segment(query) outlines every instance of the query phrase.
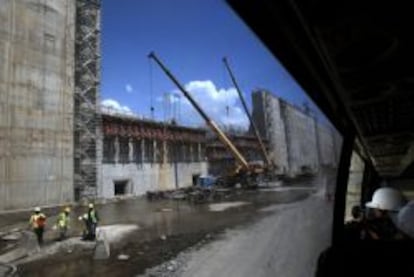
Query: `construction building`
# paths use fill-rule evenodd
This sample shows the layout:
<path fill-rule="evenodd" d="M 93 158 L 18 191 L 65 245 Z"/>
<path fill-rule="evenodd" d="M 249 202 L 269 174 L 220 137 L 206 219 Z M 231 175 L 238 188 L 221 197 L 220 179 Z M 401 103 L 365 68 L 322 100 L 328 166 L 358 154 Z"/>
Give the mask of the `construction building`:
<path fill-rule="evenodd" d="M 99 162 L 98 151 L 100 139 L 99 93 L 100 47 L 100 0 L 71 0 L 59 1 L 51 0 L 35 1 L 15 0 L 13 1 L 1 1 L 0 8 L 0 180 L 0 210 L 53 205 L 69 202 L 85 197 L 95 197 L 97 193 Z"/>
<path fill-rule="evenodd" d="M 121 116 L 102 115 L 100 109 L 100 0 L 35 1 L 15 0 L 0 2 L 0 135 L 0 211 L 41 206 L 54 206 L 83 199 L 108 198 L 121 194 L 140 195 L 148 190 L 171 189 L 191 185 L 197 175 L 210 173 L 220 175 L 234 160 L 216 138 L 209 138 L 204 130 Z M 340 140 L 334 129 L 322 125 L 316 119 L 282 100 L 262 91 L 253 95 L 254 117 L 262 135 L 267 141 L 268 148 L 280 174 L 294 175 L 316 171 L 322 165 L 334 166 L 338 163 Z M 244 135 L 230 138 L 249 161 L 261 160 L 258 143 L 251 137 Z M 209 160 L 207 165 L 206 154 Z"/>
<path fill-rule="evenodd" d="M 99 186 L 98 197 L 109 198 L 119 195 L 141 195 L 148 191 L 174 189 L 193 185 L 193 181 L 196 177 L 207 173 L 207 163 L 205 155 L 206 145 L 206 131 L 202 129 L 184 127 L 161 122 L 140 119 L 132 117 L 102 114 L 103 141 L 102 146 L 102 182 Z"/>
<path fill-rule="evenodd" d="M 230 172 L 234 170 L 235 160 L 233 156 L 223 143 L 215 136 L 210 136 L 207 140 L 206 152 L 208 163 L 208 170 L 209 174 L 217 176 Z M 251 162 L 259 161 L 263 161 L 260 147 L 256 138 L 248 133 L 244 134 L 230 134 L 229 137 L 236 147 L 247 160 Z M 267 140 L 264 140 L 265 145 L 267 145 Z"/>
<path fill-rule="evenodd" d="M 253 107 L 253 118 L 257 126 L 262 137 L 268 140 L 268 145 L 270 158 L 276 166 L 277 173 L 281 175 L 293 177 L 306 174 L 315 174 L 323 167 L 327 167 L 336 168 L 339 161 L 341 142 L 341 138 L 338 132 L 334 128 L 320 122 L 315 115 L 305 110 L 295 106 L 275 96 L 270 92 L 263 90 L 259 90 L 252 93 Z"/>
<path fill-rule="evenodd" d="M 75 23 L 76 1 L 22 1 L 1 1 L 0 8 L 0 175 L 0 210 L 21 208 L 39 205 L 54 205 L 73 200 L 74 173 L 74 128 L 75 54 Z"/>

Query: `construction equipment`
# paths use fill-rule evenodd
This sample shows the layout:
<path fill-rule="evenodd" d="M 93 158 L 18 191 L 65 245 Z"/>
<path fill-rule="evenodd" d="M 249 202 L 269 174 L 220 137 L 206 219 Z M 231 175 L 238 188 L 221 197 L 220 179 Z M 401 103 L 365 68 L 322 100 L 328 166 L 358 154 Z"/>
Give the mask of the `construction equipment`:
<path fill-rule="evenodd" d="M 231 69 L 229 65 L 226 57 L 223 57 L 223 62 L 229 74 L 233 84 L 235 87 L 241 101 L 243 107 L 252 127 L 253 127 L 254 134 L 259 144 L 265 164 L 265 169 L 267 172 L 271 172 L 273 167 L 273 164 L 268 154 L 265 146 L 259 132 L 257 127 L 249 111 L 245 100 Z"/>
<path fill-rule="evenodd" d="M 253 164 L 249 164 L 242 154 L 218 126 L 204 111 L 174 76 L 158 58 L 153 51 L 147 56 L 153 59 L 190 102 L 196 110 L 202 117 L 208 125 L 218 137 L 221 142 L 229 149 L 236 161 L 236 166 L 233 172 L 225 176 L 219 176 L 218 181 L 221 185 L 232 186 L 238 183 L 245 187 L 257 186 L 256 185 L 257 178 L 259 174 L 263 173 L 263 168 Z"/>

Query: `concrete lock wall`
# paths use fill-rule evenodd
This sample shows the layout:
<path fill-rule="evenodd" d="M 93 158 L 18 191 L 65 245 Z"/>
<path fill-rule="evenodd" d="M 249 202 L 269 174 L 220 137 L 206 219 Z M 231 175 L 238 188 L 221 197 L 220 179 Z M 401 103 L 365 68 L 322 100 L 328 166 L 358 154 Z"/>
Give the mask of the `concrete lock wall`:
<path fill-rule="evenodd" d="M 337 167 L 342 141 L 340 134 L 334 129 L 321 123 L 313 116 L 292 105 L 264 90 L 259 90 L 252 93 L 253 101 L 253 117 L 263 137 L 267 138 L 269 142 L 269 154 L 274 163 L 277 165 L 277 173 L 292 177 L 306 173 L 315 173 L 324 167 Z"/>
<path fill-rule="evenodd" d="M 287 147 L 288 152 L 289 174 L 293 176 L 304 173 L 311 172 L 316 172 L 319 164 L 318 157 L 319 152 L 317 143 L 316 124 L 315 119 L 287 103 L 283 101 L 282 104 L 282 113 L 285 123 Z"/>
<path fill-rule="evenodd" d="M 269 155 L 271 159 L 277 166 L 276 173 L 283 174 L 287 173 L 289 168 L 285 125 L 282 117 L 279 99 L 273 97 L 264 91 L 258 91 L 252 95 L 253 101 L 253 117 L 262 137 L 267 138 L 269 142 Z"/>
<path fill-rule="evenodd" d="M 75 0 L 60 1 L 52 0 L 34 1 L 16 0 L 12 1 L 0 0 L 0 175 L 0 210 L 22 208 L 38 205 L 51 205 L 73 200 L 73 114 L 74 80 L 74 40 L 75 18 Z"/>
<path fill-rule="evenodd" d="M 194 162 L 190 163 L 177 163 L 176 166 L 172 163 L 165 163 L 163 164 L 153 163 L 133 164 L 135 163 L 123 164 L 102 164 L 102 186 L 98 196 L 104 198 L 111 198 L 115 196 L 114 183 L 120 181 L 126 181 L 127 185 L 127 189 L 126 194 L 133 195 L 144 195 L 147 191 L 175 189 L 177 183 L 179 188 L 191 186 L 193 175 L 200 174 L 200 175 L 207 174 L 207 162 Z"/>
<path fill-rule="evenodd" d="M 353 152 L 351 158 L 350 170 L 349 175 L 347 190 L 346 201 L 346 210 L 345 219 L 348 220 L 352 218 L 351 213 L 352 207 L 356 205 L 360 205 L 361 197 L 361 190 L 365 166 L 364 162 L 356 152 Z"/>

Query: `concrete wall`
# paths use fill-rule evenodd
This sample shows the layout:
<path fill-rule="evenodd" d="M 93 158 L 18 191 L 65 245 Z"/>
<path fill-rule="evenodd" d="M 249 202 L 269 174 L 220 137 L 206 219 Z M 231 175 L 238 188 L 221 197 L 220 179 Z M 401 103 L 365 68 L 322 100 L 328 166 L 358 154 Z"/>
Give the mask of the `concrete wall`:
<path fill-rule="evenodd" d="M 262 135 L 269 140 L 270 156 L 274 163 L 278 166 L 277 173 L 292 177 L 306 173 L 315 173 L 324 167 L 336 167 L 339 161 L 339 155 L 342 142 L 341 136 L 332 128 L 321 123 L 313 116 L 273 95 L 269 91 L 260 90 L 253 93 L 253 117 Z"/>
<path fill-rule="evenodd" d="M 288 160 L 289 168 L 288 173 L 293 176 L 304 173 L 314 172 L 318 171 L 319 161 L 318 157 L 319 153 L 316 130 L 316 123 L 314 118 L 305 114 L 301 111 L 287 103 L 281 100 L 282 113 L 285 125 L 286 138 L 288 155 Z"/>
<path fill-rule="evenodd" d="M 0 0 L 0 170 L 0 210 L 21 208 L 39 205 L 51 205 L 73 200 L 73 105 L 74 83 L 74 48 L 75 0 L 58 1 L 54 0 L 33 1 L 17 0 L 12 1 Z"/>
<path fill-rule="evenodd" d="M 194 162 L 192 163 L 177 163 L 177 175 L 175 175 L 175 169 L 174 164 L 170 163 L 162 164 L 151 163 L 135 164 L 131 163 L 127 164 L 102 164 L 102 185 L 100 189 L 98 197 L 107 198 L 114 197 L 114 181 L 119 181 L 128 180 L 128 194 L 135 195 L 142 195 L 146 193 L 146 191 L 176 189 L 176 181 L 175 176 L 177 176 L 178 187 L 187 187 L 192 185 L 192 180 L 193 174 L 207 174 L 207 162 Z"/>
<path fill-rule="evenodd" d="M 354 205 L 360 205 L 361 197 L 361 188 L 362 184 L 365 165 L 363 161 L 356 152 L 353 152 L 351 158 L 351 162 L 349 175 L 347 192 L 346 199 L 346 209 L 345 220 L 351 219 L 351 210 Z"/>
<path fill-rule="evenodd" d="M 271 159 L 277 166 L 277 173 L 282 174 L 287 173 L 289 168 L 288 159 L 288 152 L 286 138 L 286 133 L 285 124 L 281 112 L 281 107 L 279 99 L 271 96 L 270 94 L 264 91 L 259 91 L 252 95 L 253 101 L 253 117 L 261 135 L 269 141 L 269 155 Z"/>
<path fill-rule="evenodd" d="M 324 126 L 317 124 L 317 138 L 319 154 L 318 157 L 320 165 L 329 166 L 335 166 L 338 162 L 337 155 L 335 147 L 335 139 L 334 130 Z"/>

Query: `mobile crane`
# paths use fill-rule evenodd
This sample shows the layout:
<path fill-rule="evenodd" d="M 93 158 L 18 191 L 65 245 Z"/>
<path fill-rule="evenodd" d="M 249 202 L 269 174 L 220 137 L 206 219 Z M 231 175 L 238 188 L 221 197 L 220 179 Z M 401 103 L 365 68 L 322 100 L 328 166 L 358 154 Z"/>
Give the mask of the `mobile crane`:
<path fill-rule="evenodd" d="M 211 129 L 218 137 L 221 142 L 226 146 L 236 160 L 235 169 L 226 176 L 221 176 L 217 179 L 219 184 L 227 186 L 233 186 L 239 182 L 244 187 L 253 187 L 257 185 L 258 176 L 263 174 L 263 167 L 256 164 L 249 164 L 242 154 L 218 126 L 205 112 L 186 89 L 185 89 L 175 77 L 159 59 L 153 51 L 147 56 L 156 62 L 162 70 L 178 88 L 189 101 Z"/>
<path fill-rule="evenodd" d="M 274 165 L 269 156 L 265 146 L 259 132 L 257 127 L 248 109 L 246 102 L 238 84 L 234 75 L 230 67 L 226 57 L 223 57 L 223 62 L 229 74 L 233 84 L 236 89 L 237 92 L 241 101 L 243 107 L 248 118 L 253 129 L 254 134 L 257 140 L 260 147 L 265 164 L 264 171 L 265 169 L 267 175 L 271 174 L 272 170 L 274 167 Z"/>

